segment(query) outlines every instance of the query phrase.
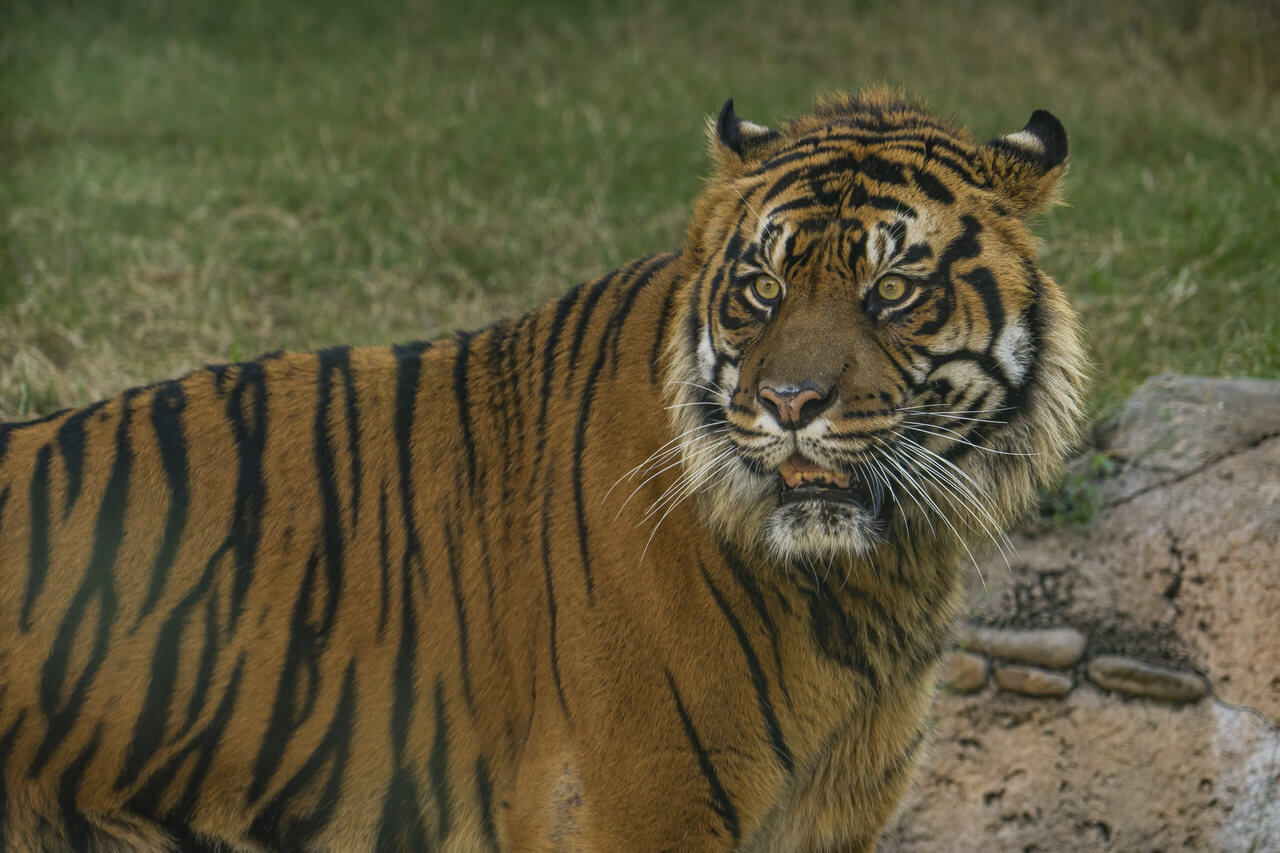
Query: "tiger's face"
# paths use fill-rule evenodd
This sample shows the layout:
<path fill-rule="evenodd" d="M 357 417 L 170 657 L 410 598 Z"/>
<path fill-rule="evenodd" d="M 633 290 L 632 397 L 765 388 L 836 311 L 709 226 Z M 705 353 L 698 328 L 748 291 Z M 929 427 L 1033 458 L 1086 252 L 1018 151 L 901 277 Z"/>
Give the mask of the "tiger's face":
<path fill-rule="evenodd" d="M 698 261 L 697 280 L 669 387 L 684 450 L 685 476 L 700 489 L 713 520 L 745 544 L 763 546 L 778 558 L 806 560 L 862 555 L 934 536 L 964 542 L 971 534 L 995 536 L 1065 450 L 1078 419 L 1082 358 L 1072 315 L 1054 284 L 1040 270 L 1022 217 L 1049 201 L 1065 161 L 1066 137 L 1056 119 L 1039 112 L 1025 129 L 979 149 L 965 135 L 882 93 L 823 104 L 816 115 L 775 131 L 738 121 L 727 103 L 715 135 L 722 172 L 696 208 L 688 253 Z"/>

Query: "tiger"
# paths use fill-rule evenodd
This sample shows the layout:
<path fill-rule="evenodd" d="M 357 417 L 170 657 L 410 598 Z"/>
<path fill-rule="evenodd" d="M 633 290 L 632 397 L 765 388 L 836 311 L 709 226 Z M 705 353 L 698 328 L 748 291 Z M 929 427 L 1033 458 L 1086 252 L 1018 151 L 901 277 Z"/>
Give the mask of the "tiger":
<path fill-rule="evenodd" d="M 930 703 L 973 549 L 999 536 L 1055 477 L 1081 428 L 1089 369 L 1077 315 L 1039 262 L 1027 219 L 1056 201 L 1069 150 L 1064 126 L 1047 111 L 984 144 L 899 91 L 883 87 L 821 97 L 810 113 L 772 127 L 738 118 L 731 99 L 707 126 L 713 173 L 694 203 L 681 249 L 634 260 L 520 316 L 430 342 L 272 354 L 213 367 L 0 430 L 0 846 L 13 850 L 871 850 L 905 794 L 927 740 Z"/>

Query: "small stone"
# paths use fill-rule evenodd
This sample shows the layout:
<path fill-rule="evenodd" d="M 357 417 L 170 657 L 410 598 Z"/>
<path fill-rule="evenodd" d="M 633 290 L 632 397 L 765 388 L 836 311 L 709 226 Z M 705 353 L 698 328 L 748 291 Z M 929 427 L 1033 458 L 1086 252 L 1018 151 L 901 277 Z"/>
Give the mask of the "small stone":
<path fill-rule="evenodd" d="M 1074 684 L 1068 675 L 1028 666 L 1010 665 L 998 667 L 995 672 L 995 680 L 1002 689 L 1031 696 L 1048 697 L 1056 697 L 1063 696 L 1070 692 Z"/>
<path fill-rule="evenodd" d="M 938 677 L 939 684 L 945 689 L 954 693 L 972 693 L 982 688 L 987 681 L 989 665 L 985 657 L 965 651 L 955 651 L 941 667 Z"/>
<path fill-rule="evenodd" d="M 1120 656 L 1099 656 L 1089 661 L 1085 670 L 1091 680 L 1104 689 L 1120 691 L 1127 694 L 1175 702 L 1186 702 L 1198 700 L 1207 692 L 1208 686 L 1204 678 L 1188 671 L 1156 666 L 1132 658 Z"/>
<path fill-rule="evenodd" d="M 1086 639 L 1082 632 L 1066 627 L 1042 629 L 1017 629 L 971 628 L 961 637 L 961 645 L 967 650 L 984 653 L 990 657 L 1011 659 L 1024 663 L 1059 668 L 1070 667 L 1080 659 L 1084 651 Z"/>

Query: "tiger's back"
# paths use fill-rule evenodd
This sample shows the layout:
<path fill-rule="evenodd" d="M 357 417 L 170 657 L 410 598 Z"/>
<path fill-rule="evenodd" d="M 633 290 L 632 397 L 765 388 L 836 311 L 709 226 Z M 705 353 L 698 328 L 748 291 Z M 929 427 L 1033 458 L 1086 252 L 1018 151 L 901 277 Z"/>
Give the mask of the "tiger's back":
<path fill-rule="evenodd" d="M 547 486 L 571 495 L 573 434 L 551 429 L 588 375 L 617 371 L 625 330 L 619 325 L 596 345 L 607 311 L 570 310 L 603 293 L 597 285 L 517 321 L 430 345 L 276 354 L 251 363 L 209 368 L 80 410 L 4 427 L 0 460 L 0 684 L 0 733 L 4 837 L 15 847 L 78 846 L 102 830 L 129 843 L 164 844 L 159 828 L 182 837 L 188 828 L 281 846 L 321 839 L 338 848 L 397 831 L 426 839 L 496 840 L 494 790 L 508 788 L 538 670 L 532 640 L 548 632 L 541 550 L 574 551 L 562 541 L 575 531 L 558 528 L 541 544 L 544 506 L 527 498 Z M 672 258 L 644 264 L 652 274 Z"/>

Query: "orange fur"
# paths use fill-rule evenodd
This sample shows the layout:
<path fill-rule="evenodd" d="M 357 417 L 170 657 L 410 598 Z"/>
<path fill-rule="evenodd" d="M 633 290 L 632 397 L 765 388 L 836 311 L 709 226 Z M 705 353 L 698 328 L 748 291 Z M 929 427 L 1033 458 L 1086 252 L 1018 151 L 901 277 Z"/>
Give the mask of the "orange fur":
<path fill-rule="evenodd" d="M 724 121 L 712 147 L 720 168 L 695 206 L 685 251 L 638 260 L 522 317 L 429 345 L 278 354 L 133 391 L 88 408 L 0 428 L 0 839 L 6 849 L 201 847 L 353 849 L 869 849 L 909 783 L 925 729 L 935 663 L 947 643 L 965 540 L 985 536 L 986 521 L 955 503 L 919 456 L 920 489 L 890 487 L 883 518 L 848 508 L 849 524 L 781 518 L 775 456 L 796 448 L 870 478 L 874 453 L 905 452 L 911 412 L 980 409 L 969 390 L 1003 406 L 994 426 L 942 419 L 921 439 L 981 490 L 991 525 L 1007 524 L 1058 466 L 1079 422 L 1083 362 L 1073 313 L 1037 263 L 1020 216 L 1050 201 L 1063 167 L 1046 122 L 985 146 L 884 90 L 825 101 L 814 114 L 769 133 Z M 824 415 L 825 436 L 781 432 L 762 416 L 756 389 L 773 375 L 827 376 L 837 403 L 877 402 Z M 738 267 L 756 238 L 793 237 L 780 252 L 786 295 L 772 308 L 749 302 Z M 908 240 L 927 246 L 911 315 L 886 314 L 869 289 Z M 933 373 L 912 381 L 911 345 L 934 349 Z"/>

